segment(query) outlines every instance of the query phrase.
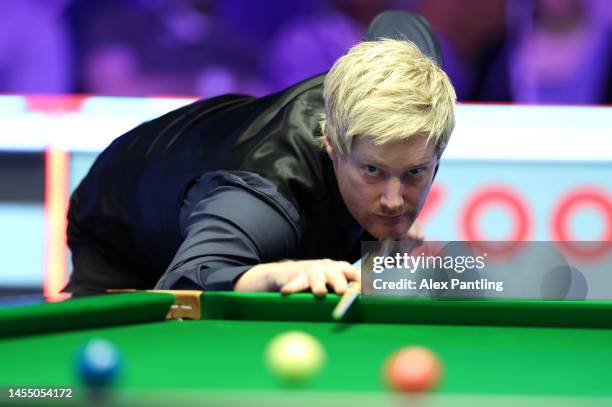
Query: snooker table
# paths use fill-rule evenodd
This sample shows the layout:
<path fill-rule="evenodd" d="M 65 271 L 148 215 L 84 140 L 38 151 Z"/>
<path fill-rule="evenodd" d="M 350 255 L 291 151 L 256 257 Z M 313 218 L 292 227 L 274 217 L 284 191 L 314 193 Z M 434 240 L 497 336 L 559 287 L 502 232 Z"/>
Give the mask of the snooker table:
<path fill-rule="evenodd" d="M 339 298 L 336 294 L 318 298 L 306 293 L 284 296 L 277 293 L 192 292 L 189 298 L 201 319 L 166 319 L 181 296 L 171 292 L 134 292 L 83 298 L 0 309 L 0 351 L 2 366 L 0 373 L 1 405 L 90 405 L 74 369 L 75 354 L 83 343 L 93 337 L 109 339 L 117 346 L 123 357 L 123 372 L 104 403 L 116 405 L 268 405 L 396 406 L 400 405 L 447 406 L 518 406 L 533 405 L 570 406 L 612 406 L 612 301 L 451 300 L 422 298 L 359 297 L 341 322 L 334 322 L 330 315 Z M 310 383 L 299 388 L 286 388 L 268 371 L 264 359 L 264 349 L 273 336 L 289 330 L 302 330 L 318 338 L 327 352 L 327 364 Z M 390 353 L 405 345 L 423 345 L 435 351 L 443 362 L 444 378 L 436 390 L 422 395 L 405 395 L 389 391 L 381 377 L 381 367 Z M 8 399 L 8 386 L 24 388 L 57 386 L 74 388 L 71 399 Z"/>

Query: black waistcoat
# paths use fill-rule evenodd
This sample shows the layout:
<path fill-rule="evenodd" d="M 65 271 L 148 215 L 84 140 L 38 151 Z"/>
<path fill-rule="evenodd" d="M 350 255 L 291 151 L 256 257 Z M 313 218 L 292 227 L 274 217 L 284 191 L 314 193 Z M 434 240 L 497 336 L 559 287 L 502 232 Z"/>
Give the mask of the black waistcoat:
<path fill-rule="evenodd" d="M 359 253 L 353 247 L 362 231 L 349 214 L 339 194 L 332 164 L 316 139 L 320 134 L 318 122 L 323 111 L 322 86 L 324 75 L 302 82 L 284 91 L 261 98 L 239 95 L 226 95 L 193 103 L 140 126 L 115 140 L 98 158 L 89 173 L 72 196 L 70 214 L 71 223 L 86 231 L 108 255 L 121 257 L 137 273 L 148 273 L 154 279 L 163 273 L 183 239 L 178 224 L 181 202 L 191 182 L 203 173 L 218 170 L 240 170 L 255 172 L 278 186 L 279 192 L 294 204 L 301 216 L 303 236 L 297 258 L 332 258 L 353 261 Z"/>

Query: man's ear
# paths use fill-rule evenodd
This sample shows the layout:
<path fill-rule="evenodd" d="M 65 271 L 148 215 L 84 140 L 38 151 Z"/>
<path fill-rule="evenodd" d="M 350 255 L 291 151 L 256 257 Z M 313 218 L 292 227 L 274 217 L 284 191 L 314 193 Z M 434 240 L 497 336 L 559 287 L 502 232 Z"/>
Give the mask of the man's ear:
<path fill-rule="evenodd" d="M 327 130 L 324 130 L 324 135 L 323 140 L 325 148 L 326 151 L 330 159 L 334 162 L 336 162 L 337 156 L 329 139 L 329 136 Z"/>

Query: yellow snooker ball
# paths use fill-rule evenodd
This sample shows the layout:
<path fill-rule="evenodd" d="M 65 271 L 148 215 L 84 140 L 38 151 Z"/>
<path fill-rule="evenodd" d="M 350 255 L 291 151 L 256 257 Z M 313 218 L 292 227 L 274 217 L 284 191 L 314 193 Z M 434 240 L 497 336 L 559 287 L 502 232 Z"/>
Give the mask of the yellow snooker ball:
<path fill-rule="evenodd" d="M 319 372 L 323 365 L 326 357 L 324 349 L 317 339 L 306 333 L 298 331 L 291 331 L 279 335 L 273 338 L 268 345 L 266 352 L 266 360 L 269 367 L 276 376 L 285 382 L 291 384 L 303 384 Z"/>

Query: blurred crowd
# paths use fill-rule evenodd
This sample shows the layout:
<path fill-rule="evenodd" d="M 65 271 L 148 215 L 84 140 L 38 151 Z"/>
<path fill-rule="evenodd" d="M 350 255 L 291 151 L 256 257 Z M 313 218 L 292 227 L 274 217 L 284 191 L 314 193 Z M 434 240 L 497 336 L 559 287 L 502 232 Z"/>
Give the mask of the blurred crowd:
<path fill-rule="evenodd" d="M 58 94 L 63 93 L 95 94 L 121 96 L 192 96 L 207 97 L 229 92 L 264 95 L 329 69 L 334 61 L 362 36 L 370 20 L 381 11 L 388 9 L 411 11 L 426 16 L 440 37 L 444 55 L 444 66 L 456 88 L 461 101 L 588 104 L 612 103 L 612 9 L 608 0 L 202 0 L 1 0 L 0 5 L 0 93 Z"/>

